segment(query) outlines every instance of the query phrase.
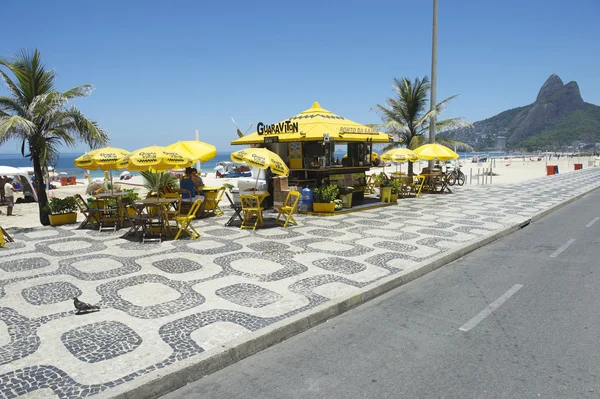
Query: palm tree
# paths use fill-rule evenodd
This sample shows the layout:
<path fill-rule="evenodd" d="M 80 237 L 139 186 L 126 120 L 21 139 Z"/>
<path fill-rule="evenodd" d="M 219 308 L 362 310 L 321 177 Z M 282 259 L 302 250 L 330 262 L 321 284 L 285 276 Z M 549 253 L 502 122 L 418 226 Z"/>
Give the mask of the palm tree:
<path fill-rule="evenodd" d="M 48 213 L 45 209 L 48 201 L 44 184 L 44 173 L 50 160 L 57 159 L 61 145 L 74 146 L 80 140 L 93 149 L 107 144 L 109 140 L 107 133 L 100 128 L 96 122 L 88 119 L 75 106 L 67 107 L 67 102 L 72 99 L 89 95 L 94 88 L 90 85 L 79 86 L 62 93 L 55 90 L 54 85 L 56 75 L 53 70 L 46 70 L 40 59 L 40 52 L 36 50 L 30 53 L 22 49 L 12 60 L 0 58 L 0 67 L 5 67 L 17 79 L 13 81 L 1 68 L 0 73 L 11 96 L 0 96 L 0 145 L 12 139 L 20 141 L 22 155 L 29 158 L 33 165 L 38 198 L 40 221 L 42 225 L 49 225 Z"/>
<path fill-rule="evenodd" d="M 429 109 L 428 93 L 431 87 L 428 77 L 417 78 L 412 82 L 406 78 L 399 79 L 395 78 L 393 82 L 393 87 L 396 93 L 397 98 L 388 98 L 385 106 L 378 104 L 374 108 L 381 116 L 384 123 L 378 127 L 396 136 L 397 141 L 386 146 L 385 151 L 405 145 L 410 149 L 414 149 L 425 143 L 425 136 L 428 131 L 431 118 L 437 117 L 449 102 L 459 95 L 454 95 L 438 103 L 433 111 Z M 451 118 L 444 120 L 436 121 L 436 130 L 441 131 L 454 128 L 472 126 L 461 118 Z M 446 138 L 436 137 L 436 142 L 450 147 L 455 146 L 459 149 L 472 150 L 467 144 Z M 409 161 L 408 174 L 413 175 L 413 165 Z"/>

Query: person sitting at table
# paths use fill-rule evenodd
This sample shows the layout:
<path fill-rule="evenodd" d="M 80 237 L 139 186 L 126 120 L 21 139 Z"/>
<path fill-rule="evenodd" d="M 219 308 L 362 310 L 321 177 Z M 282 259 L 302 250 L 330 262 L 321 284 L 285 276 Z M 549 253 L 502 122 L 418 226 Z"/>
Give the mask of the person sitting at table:
<path fill-rule="evenodd" d="M 199 196 L 204 197 L 204 193 L 202 189 L 204 185 L 202 178 L 197 174 L 197 169 L 195 168 L 191 168 L 191 178 L 194 183 Z"/>
<path fill-rule="evenodd" d="M 192 178 L 192 168 L 185 168 L 185 173 L 180 182 L 180 189 L 178 190 L 182 195 L 182 201 L 189 201 L 193 202 L 199 199 L 204 200 L 204 195 L 197 195 L 196 186 Z"/>

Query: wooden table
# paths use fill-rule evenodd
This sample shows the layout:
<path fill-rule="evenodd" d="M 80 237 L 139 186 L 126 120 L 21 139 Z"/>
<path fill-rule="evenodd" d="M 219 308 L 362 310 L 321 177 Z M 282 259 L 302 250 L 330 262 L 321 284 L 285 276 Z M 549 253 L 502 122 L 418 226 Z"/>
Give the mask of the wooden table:
<path fill-rule="evenodd" d="M 446 191 L 452 193 L 448 185 L 447 179 L 445 174 L 441 173 L 422 173 L 421 175 L 426 178 L 425 187 L 429 188 L 430 191 L 436 193 L 442 193 Z"/>
<path fill-rule="evenodd" d="M 162 231 L 164 231 L 166 235 L 170 234 L 169 220 L 168 220 L 166 207 L 170 205 L 179 201 L 179 198 L 161 198 L 152 197 L 137 201 L 136 200 L 135 205 L 141 205 L 147 208 L 157 208 L 157 214 L 158 218 L 157 223 Z M 152 224 L 152 221 L 149 223 Z"/>
<path fill-rule="evenodd" d="M 258 220 L 257 221 L 258 225 L 263 226 L 264 222 L 262 216 L 262 206 L 261 208 L 262 203 L 270 194 L 264 191 L 249 191 L 251 192 L 240 193 L 240 198 L 243 204 L 243 198 L 249 198 L 257 200 L 257 205 L 260 209 L 260 213 L 256 215 Z M 245 226 L 242 222 L 242 228 L 250 226 Z M 244 210 L 243 205 L 242 210 Z"/>

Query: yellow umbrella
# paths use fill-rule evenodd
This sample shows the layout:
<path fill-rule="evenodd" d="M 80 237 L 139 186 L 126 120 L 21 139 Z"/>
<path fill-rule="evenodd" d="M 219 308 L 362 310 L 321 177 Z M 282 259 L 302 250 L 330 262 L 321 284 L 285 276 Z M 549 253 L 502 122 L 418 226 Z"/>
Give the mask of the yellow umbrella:
<path fill-rule="evenodd" d="M 421 146 L 413 151 L 422 159 L 427 160 L 432 160 L 436 159 L 444 161 L 456 159 L 460 156 L 448 147 L 435 143 L 433 144 L 426 144 Z"/>
<path fill-rule="evenodd" d="M 193 162 L 187 155 L 183 154 L 178 151 L 155 145 L 153 146 L 147 147 L 134 151 L 129 155 L 128 160 L 127 169 L 138 171 L 164 171 L 169 169 L 187 167 L 191 166 Z"/>
<path fill-rule="evenodd" d="M 93 170 L 98 169 L 105 170 L 111 170 L 122 169 L 127 166 L 122 162 L 131 152 L 118 148 L 106 147 L 99 149 L 93 150 L 79 157 L 74 160 L 74 166 L 85 169 L 89 169 Z"/>
<path fill-rule="evenodd" d="M 413 162 L 419 160 L 419 156 L 411 150 L 407 148 L 397 148 L 388 151 L 381 156 L 381 159 L 385 161 L 398 162 L 404 162 L 408 161 Z"/>
<path fill-rule="evenodd" d="M 318 102 L 314 102 L 312 107 L 284 121 L 271 125 L 258 124 L 256 132 L 235 140 L 230 144 L 261 144 L 275 141 L 280 142 L 321 141 L 325 138 L 337 142 L 362 142 L 385 143 L 393 141 L 392 136 L 378 131 L 377 130 L 342 117 L 322 108 Z"/>
<path fill-rule="evenodd" d="M 282 159 L 275 153 L 265 148 L 247 148 L 249 149 L 240 150 L 231 154 L 231 159 L 235 162 L 243 162 L 261 169 L 266 169 L 270 167 L 273 173 L 284 176 L 289 174 L 289 169 Z M 255 190 L 258 182 L 258 173 L 255 186 Z"/>
<path fill-rule="evenodd" d="M 247 149 L 240 150 L 231 154 L 231 159 L 235 162 L 244 162 L 249 165 L 257 167 L 261 169 L 265 169 L 270 167 L 272 172 L 278 175 L 284 176 L 289 174 L 289 169 L 282 159 L 275 153 L 265 148 L 249 148 Z"/>
<path fill-rule="evenodd" d="M 216 147 L 210 144 L 199 141 L 179 141 L 167 146 L 168 149 L 176 151 L 186 156 L 194 161 L 205 162 L 212 159 L 216 156 Z"/>
<path fill-rule="evenodd" d="M 128 151 L 118 148 L 106 147 L 90 151 L 74 160 L 74 166 L 86 169 L 92 169 L 90 170 L 100 169 L 106 171 L 110 170 L 111 194 L 113 191 L 113 183 L 112 170 L 123 169 L 127 167 L 127 159 L 130 153 Z"/>

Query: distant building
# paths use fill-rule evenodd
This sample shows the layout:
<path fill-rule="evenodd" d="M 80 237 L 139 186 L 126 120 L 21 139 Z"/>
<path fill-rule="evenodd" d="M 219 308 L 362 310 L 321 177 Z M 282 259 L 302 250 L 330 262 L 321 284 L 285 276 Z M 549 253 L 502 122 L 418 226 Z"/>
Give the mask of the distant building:
<path fill-rule="evenodd" d="M 502 136 L 497 136 L 496 141 L 496 148 L 502 150 L 506 148 L 506 137 Z"/>
<path fill-rule="evenodd" d="M 575 149 L 581 148 L 580 147 L 582 143 L 580 142 L 582 141 L 577 140 L 573 140 L 575 141 L 572 141 L 571 146 Z"/>

